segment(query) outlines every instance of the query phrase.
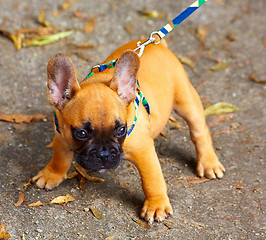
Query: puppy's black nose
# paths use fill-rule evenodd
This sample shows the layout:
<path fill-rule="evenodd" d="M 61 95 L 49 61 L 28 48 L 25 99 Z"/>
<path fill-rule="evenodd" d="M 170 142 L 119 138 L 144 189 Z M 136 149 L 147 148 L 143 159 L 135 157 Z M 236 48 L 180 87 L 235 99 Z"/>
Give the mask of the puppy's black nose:
<path fill-rule="evenodd" d="M 109 160 L 108 159 L 110 156 L 110 152 L 107 150 L 102 150 L 100 152 L 99 150 L 98 157 L 99 158 L 104 162 Z"/>

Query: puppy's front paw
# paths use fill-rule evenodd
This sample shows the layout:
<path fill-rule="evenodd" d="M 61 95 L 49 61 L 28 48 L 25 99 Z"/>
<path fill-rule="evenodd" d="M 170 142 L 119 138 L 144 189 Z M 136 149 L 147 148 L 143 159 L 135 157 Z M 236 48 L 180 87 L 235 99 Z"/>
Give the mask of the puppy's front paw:
<path fill-rule="evenodd" d="M 213 154 L 208 155 L 210 156 L 205 156 L 198 160 L 197 167 L 197 173 L 200 177 L 204 177 L 204 176 L 211 179 L 220 178 L 218 179 L 222 178 L 225 171 L 225 169 L 218 159 L 215 153 Z"/>
<path fill-rule="evenodd" d="M 48 190 L 50 190 L 55 187 L 59 185 L 66 177 L 66 176 L 64 173 L 63 175 L 54 171 L 48 166 L 47 166 L 36 175 L 32 180 L 32 181 L 37 183 L 35 184 L 40 188 L 44 188 Z"/>
<path fill-rule="evenodd" d="M 173 211 L 169 200 L 167 196 L 158 196 L 156 197 L 151 197 L 145 200 L 144 206 L 143 206 L 141 214 L 141 217 L 145 219 L 150 224 L 154 223 L 154 219 L 159 222 L 163 221 L 166 217 L 173 214 Z"/>

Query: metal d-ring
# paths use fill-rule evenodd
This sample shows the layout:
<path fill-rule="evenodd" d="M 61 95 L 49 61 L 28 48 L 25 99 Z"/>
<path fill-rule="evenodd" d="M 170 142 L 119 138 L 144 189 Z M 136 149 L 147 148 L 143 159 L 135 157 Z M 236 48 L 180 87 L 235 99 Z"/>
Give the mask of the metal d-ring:
<path fill-rule="evenodd" d="M 159 33 L 158 31 L 153 31 L 150 35 L 149 39 L 153 44 L 157 45 L 161 43 L 162 39 L 162 38 Z M 156 42 L 154 37 L 152 36 L 156 34 L 159 38 L 159 41 Z"/>

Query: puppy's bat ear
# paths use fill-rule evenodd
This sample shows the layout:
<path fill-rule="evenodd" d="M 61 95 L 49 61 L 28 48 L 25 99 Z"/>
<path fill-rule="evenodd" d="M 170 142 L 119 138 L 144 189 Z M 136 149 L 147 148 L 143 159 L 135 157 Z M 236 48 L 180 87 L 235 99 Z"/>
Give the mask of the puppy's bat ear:
<path fill-rule="evenodd" d="M 128 104 L 134 100 L 136 96 L 136 87 L 137 75 L 140 64 L 140 61 L 138 56 L 135 52 L 131 50 L 126 50 L 121 56 L 117 62 L 115 67 L 113 79 L 111 80 L 110 87 L 115 90 L 116 90 L 119 96 L 123 99 L 126 104 Z"/>
<path fill-rule="evenodd" d="M 72 62 L 69 57 L 63 54 L 55 54 L 49 61 L 47 67 L 47 71 L 48 83 L 47 81 L 48 99 L 50 104 L 54 105 L 57 109 L 62 110 L 70 99 L 71 99 L 80 88 L 80 86 L 76 78 L 75 70 Z"/>

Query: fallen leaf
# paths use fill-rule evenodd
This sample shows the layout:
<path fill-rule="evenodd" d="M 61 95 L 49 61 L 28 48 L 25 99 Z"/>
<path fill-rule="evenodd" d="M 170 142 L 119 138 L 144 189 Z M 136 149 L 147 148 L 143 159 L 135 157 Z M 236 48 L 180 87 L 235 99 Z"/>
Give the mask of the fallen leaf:
<path fill-rule="evenodd" d="M 226 62 L 221 62 L 217 64 L 210 69 L 213 71 L 219 71 L 226 68 L 228 65 L 228 63 Z"/>
<path fill-rule="evenodd" d="M 234 34 L 230 33 L 226 36 L 227 39 L 232 42 L 237 40 Z"/>
<path fill-rule="evenodd" d="M 25 200 L 24 196 L 25 196 L 24 192 L 24 188 L 20 193 L 18 201 L 15 203 L 13 204 L 17 207 L 21 206 L 21 205 L 24 201 Z"/>
<path fill-rule="evenodd" d="M 23 36 L 22 41 L 24 41 L 24 39 L 29 38 L 25 35 L 37 35 L 42 36 L 51 34 L 55 32 L 55 28 L 47 27 L 38 27 L 40 28 L 33 29 L 23 28 L 15 31 L 17 32 Z M 21 44 L 22 46 L 22 43 Z"/>
<path fill-rule="evenodd" d="M 50 201 L 50 204 L 63 204 L 76 200 L 69 194 L 68 194 L 64 196 L 60 196 L 55 198 Z"/>
<path fill-rule="evenodd" d="M 140 226 L 145 228 L 148 229 L 152 227 L 146 222 L 132 218 L 132 220 Z"/>
<path fill-rule="evenodd" d="M 19 198 L 17 202 L 13 204 L 17 207 L 21 206 L 21 205 L 25 200 L 25 191 L 27 188 L 31 183 L 31 178 L 30 178 L 27 183 L 23 185 L 23 189 L 21 191 L 19 195 Z"/>
<path fill-rule="evenodd" d="M 52 28 L 55 29 L 55 27 L 51 24 L 45 20 L 45 11 L 46 10 L 42 9 L 39 14 L 37 20 L 38 18 L 38 22 L 44 26 L 48 28 Z"/>
<path fill-rule="evenodd" d="M 254 73 L 250 75 L 250 80 L 256 82 L 256 83 L 260 83 L 265 84 L 266 82 L 266 80 L 262 80 L 257 78 L 255 74 L 256 73 Z"/>
<path fill-rule="evenodd" d="M 23 47 L 37 46 L 41 46 L 53 43 L 60 40 L 60 39 L 65 38 L 69 36 L 74 33 L 74 30 L 70 30 L 68 31 L 64 31 L 49 35 L 45 36 L 41 36 L 25 39 L 22 44 Z"/>
<path fill-rule="evenodd" d="M 94 17 L 93 19 L 89 21 L 84 24 L 84 32 L 88 34 L 92 32 L 93 32 L 96 21 L 96 20 Z"/>
<path fill-rule="evenodd" d="M 134 31 L 131 25 L 126 25 L 125 28 L 126 32 L 130 34 L 133 34 L 134 32 Z"/>
<path fill-rule="evenodd" d="M 67 39 L 67 44 L 73 47 L 83 49 L 89 49 L 94 48 L 94 45 L 92 44 L 77 44 L 72 42 L 68 40 Z"/>
<path fill-rule="evenodd" d="M 163 224 L 169 229 L 173 228 L 172 227 L 172 225 L 166 222 Z"/>
<path fill-rule="evenodd" d="M 46 117 L 46 115 L 40 114 L 31 115 L 15 114 L 6 114 L 1 116 L 0 117 L 0 121 L 3 121 L 17 123 L 29 123 L 33 121 L 37 122 L 40 121 L 44 120 Z"/>
<path fill-rule="evenodd" d="M 12 40 L 16 49 L 18 50 L 22 48 L 22 38 L 20 33 L 18 33 L 15 35 L 11 33 L 10 32 L 3 29 L 0 29 L 0 34 L 2 34 Z"/>
<path fill-rule="evenodd" d="M 46 148 L 53 148 L 53 141 L 47 145 L 46 144 Z"/>
<path fill-rule="evenodd" d="M 188 178 L 186 179 L 189 184 L 195 184 L 204 182 L 210 180 L 207 178 L 203 177 L 199 178 L 201 177 L 190 177 L 192 178 Z"/>
<path fill-rule="evenodd" d="M 59 15 L 60 13 L 67 10 L 71 7 L 74 0 L 68 0 L 64 2 L 63 2 L 60 7 L 60 9 L 53 12 L 52 15 L 55 16 Z"/>
<path fill-rule="evenodd" d="M 102 217 L 102 216 L 100 212 L 101 211 L 96 210 L 98 209 L 90 208 L 90 210 L 96 219 L 97 218 L 99 221 Z"/>
<path fill-rule="evenodd" d="M 219 102 L 217 103 L 206 108 L 205 107 L 204 113 L 205 111 L 205 116 L 214 115 L 224 114 L 233 112 L 238 111 L 240 111 L 240 108 L 232 104 L 224 102 Z"/>
<path fill-rule="evenodd" d="M 167 138 L 167 134 L 165 130 L 162 130 L 160 133 L 160 135 L 164 137 L 165 138 Z"/>
<path fill-rule="evenodd" d="M 37 207 L 45 205 L 40 201 L 37 201 L 37 202 L 29 204 L 28 207 Z"/>
<path fill-rule="evenodd" d="M 9 233 L 5 231 L 5 228 L 1 221 L 1 218 L 0 221 L 0 239 L 9 239 L 11 237 Z"/>
<path fill-rule="evenodd" d="M 172 116 L 170 116 L 169 121 L 168 121 L 170 125 L 171 128 L 174 129 L 180 129 L 181 125 L 180 126 L 180 121 L 176 119 Z"/>
<path fill-rule="evenodd" d="M 73 161 L 73 165 L 77 172 L 79 173 L 85 178 L 90 181 L 100 182 L 104 182 L 105 180 L 103 179 L 91 176 L 90 176 L 87 174 L 85 169 L 78 164 L 74 162 Z"/>
<path fill-rule="evenodd" d="M 165 18 L 165 13 L 158 12 L 157 10 L 145 11 L 147 10 L 141 10 L 143 11 L 138 11 L 138 13 L 149 18 L 154 19 L 161 18 Z"/>
<path fill-rule="evenodd" d="M 235 189 L 241 190 L 245 188 L 241 185 L 237 184 L 233 187 L 235 187 Z"/>
<path fill-rule="evenodd" d="M 183 64 L 186 65 L 191 68 L 193 72 L 197 72 L 198 71 L 194 68 L 193 64 L 194 65 L 193 61 L 188 57 L 184 56 L 180 56 L 179 58 L 178 56 L 179 61 Z"/>
<path fill-rule="evenodd" d="M 9 232 L 4 231 L 0 232 L 0 239 L 4 239 L 2 240 L 7 239 L 8 239 L 12 236 L 8 233 Z"/>
<path fill-rule="evenodd" d="M 199 26 L 196 30 L 195 36 L 198 40 L 201 46 L 203 47 L 205 46 L 205 42 L 208 32 L 207 27 L 206 25 L 203 25 Z"/>
<path fill-rule="evenodd" d="M 74 171 L 76 172 L 74 172 L 67 174 L 67 179 L 71 179 L 77 176 L 78 174 L 78 172 Z"/>

